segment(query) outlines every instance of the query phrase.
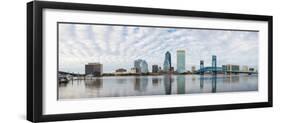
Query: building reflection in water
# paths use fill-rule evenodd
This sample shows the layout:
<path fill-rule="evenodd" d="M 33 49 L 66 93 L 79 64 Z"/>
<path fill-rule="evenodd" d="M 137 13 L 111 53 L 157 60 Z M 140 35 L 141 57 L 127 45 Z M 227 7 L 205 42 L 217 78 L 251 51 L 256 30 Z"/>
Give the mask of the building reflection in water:
<path fill-rule="evenodd" d="M 164 83 L 165 93 L 166 95 L 170 95 L 171 94 L 172 86 L 171 88 L 172 78 L 170 74 L 165 74 L 164 77 Z"/>
<path fill-rule="evenodd" d="M 244 82 L 250 81 L 249 80 L 249 75 L 245 75 L 241 77 Z"/>
<path fill-rule="evenodd" d="M 185 94 L 185 75 L 178 75 L 177 78 L 177 93 L 180 94 Z"/>
<path fill-rule="evenodd" d="M 200 89 L 203 89 L 204 87 L 204 75 L 200 75 Z"/>
<path fill-rule="evenodd" d="M 240 76 L 238 75 L 228 74 L 225 78 L 224 76 L 224 81 L 222 82 L 227 83 L 236 83 L 240 81 Z"/>
<path fill-rule="evenodd" d="M 101 78 L 95 78 L 93 79 L 89 79 L 85 80 L 85 84 L 84 82 L 86 88 L 91 89 L 98 89 L 98 90 L 102 88 L 103 88 L 103 79 Z"/>
<path fill-rule="evenodd" d="M 215 93 L 216 92 L 217 80 L 217 75 L 215 74 L 213 75 L 212 75 L 211 79 L 212 77 L 212 93 Z"/>
<path fill-rule="evenodd" d="M 122 77 L 118 78 L 117 79 L 117 83 L 120 84 L 124 84 L 126 81 L 126 79 Z"/>
<path fill-rule="evenodd" d="M 196 82 L 196 77 L 194 76 L 192 76 L 192 81 L 195 82 Z"/>
<path fill-rule="evenodd" d="M 159 78 L 152 78 L 152 84 L 154 87 L 158 87 L 160 85 L 160 81 Z"/>
<path fill-rule="evenodd" d="M 239 82 L 240 78 L 239 75 L 235 75 L 237 76 L 230 77 L 232 78 L 231 82 L 235 82 L 235 83 Z"/>
<path fill-rule="evenodd" d="M 137 75 L 135 78 L 134 85 L 134 89 L 137 91 L 141 91 L 141 92 L 145 90 L 146 90 L 146 89 L 148 85 L 148 77 L 144 76 L 138 77 Z"/>
<path fill-rule="evenodd" d="M 65 87 L 69 84 L 67 83 L 60 83 L 59 81 L 59 87 Z"/>
<path fill-rule="evenodd" d="M 59 90 L 59 94 L 58 92 L 59 99 L 65 99 L 101 97 L 131 96 L 152 95 L 157 95 L 161 94 L 165 95 L 178 94 L 205 93 L 229 92 L 252 91 L 258 91 L 258 75 L 247 75 L 241 74 L 237 75 L 233 74 L 208 74 L 210 73 L 202 75 L 173 75 L 165 74 L 167 75 L 149 76 L 142 76 L 102 77 L 94 77 L 90 80 L 91 79 L 81 80 L 76 80 L 65 82 L 58 82 Z M 193 83 L 192 76 L 197 77 Z"/>

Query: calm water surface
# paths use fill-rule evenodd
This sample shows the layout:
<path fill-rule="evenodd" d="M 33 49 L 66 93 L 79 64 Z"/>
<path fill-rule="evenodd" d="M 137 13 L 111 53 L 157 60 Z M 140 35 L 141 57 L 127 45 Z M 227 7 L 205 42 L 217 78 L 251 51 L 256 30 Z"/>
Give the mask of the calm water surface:
<path fill-rule="evenodd" d="M 59 84 L 58 92 L 59 90 L 58 97 L 60 99 L 74 99 L 85 98 L 108 97 L 135 96 L 154 95 L 162 95 L 181 94 L 204 93 L 230 92 L 251 91 L 258 91 L 258 75 L 249 75 L 241 74 L 239 75 L 201 75 L 170 75 L 148 76 L 122 76 L 102 77 L 98 77 L 91 80 L 76 80 L 70 81 L 67 83 Z"/>

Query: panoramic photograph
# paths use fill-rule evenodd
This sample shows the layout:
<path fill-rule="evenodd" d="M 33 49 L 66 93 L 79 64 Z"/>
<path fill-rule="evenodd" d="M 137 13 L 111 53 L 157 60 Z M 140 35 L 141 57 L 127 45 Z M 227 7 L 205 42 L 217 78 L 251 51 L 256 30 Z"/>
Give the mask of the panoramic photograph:
<path fill-rule="evenodd" d="M 103 24 L 78 23 L 58 22 L 58 39 L 58 60 L 57 81 L 58 87 L 57 100 L 74 99 L 117 97 L 147 96 L 174 95 L 204 94 L 208 93 L 212 94 L 236 92 L 243 93 L 253 91 L 258 91 L 259 63 L 259 32 L 254 30 L 211 29 L 205 28 L 171 27 L 150 26 L 138 25 L 125 25 Z"/>

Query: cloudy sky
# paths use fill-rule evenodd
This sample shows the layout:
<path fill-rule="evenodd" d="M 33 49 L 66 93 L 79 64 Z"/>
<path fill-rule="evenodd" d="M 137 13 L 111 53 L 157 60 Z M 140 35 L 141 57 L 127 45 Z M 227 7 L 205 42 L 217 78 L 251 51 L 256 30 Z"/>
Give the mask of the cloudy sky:
<path fill-rule="evenodd" d="M 250 67 L 257 67 L 258 63 L 258 32 L 250 31 L 239 31 L 217 30 L 177 28 L 164 28 L 132 26 L 93 25 L 81 24 L 75 24 L 59 23 L 59 69 L 60 71 L 84 73 L 84 65 L 91 62 L 99 62 L 103 64 L 103 72 L 114 72 L 116 69 L 121 68 L 129 69 L 133 67 L 134 60 L 138 59 L 142 59 L 146 60 L 149 66 L 149 71 L 151 71 L 151 65 L 156 64 L 163 67 L 165 52 L 170 50 L 172 57 L 172 66 L 176 67 L 176 50 L 181 49 L 186 50 L 186 69 L 190 70 L 193 65 L 198 69 L 200 60 L 204 60 L 206 66 L 211 66 L 211 59 L 212 55 L 217 55 L 217 62 L 218 66 L 225 64 L 230 64 L 247 65 Z"/>

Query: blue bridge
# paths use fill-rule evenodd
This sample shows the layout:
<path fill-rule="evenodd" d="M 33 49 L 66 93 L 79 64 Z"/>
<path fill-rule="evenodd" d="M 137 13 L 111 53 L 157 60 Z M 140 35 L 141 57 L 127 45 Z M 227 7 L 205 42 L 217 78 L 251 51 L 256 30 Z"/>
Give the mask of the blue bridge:
<path fill-rule="evenodd" d="M 212 72 L 221 73 L 233 73 L 238 74 L 238 73 L 253 74 L 257 74 L 257 72 L 251 71 L 229 71 L 225 70 L 221 67 L 214 67 L 208 66 L 210 67 L 204 67 L 196 71 L 198 72 L 195 73 L 202 73 L 200 74 L 207 73 L 214 73 Z"/>
<path fill-rule="evenodd" d="M 218 74 L 216 73 L 222 73 L 226 74 L 227 73 L 231 74 L 232 73 L 236 74 L 243 73 L 251 75 L 252 74 L 258 74 L 258 72 L 252 70 L 251 72 L 249 69 L 245 71 L 241 71 L 239 70 L 239 66 L 235 65 L 237 66 L 230 68 L 232 69 L 226 69 L 229 68 L 224 65 L 221 67 L 217 67 L 217 59 L 216 55 L 213 55 L 212 58 L 212 62 L 211 66 L 204 67 L 204 61 L 202 60 L 200 60 L 200 69 L 195 72 L 195 73 L 199 74 L 210 73 Z"/>
<path fill-rule="evenodd" d="M 223 67 L 205 67 L 200 69 L 196 72 L 200 73 L 211 72 L 219 72 L 217 73 L 221 72 L 224 72 L 222 68 Z"/>

